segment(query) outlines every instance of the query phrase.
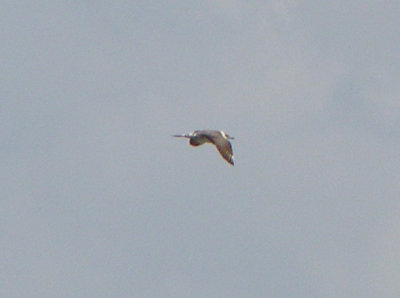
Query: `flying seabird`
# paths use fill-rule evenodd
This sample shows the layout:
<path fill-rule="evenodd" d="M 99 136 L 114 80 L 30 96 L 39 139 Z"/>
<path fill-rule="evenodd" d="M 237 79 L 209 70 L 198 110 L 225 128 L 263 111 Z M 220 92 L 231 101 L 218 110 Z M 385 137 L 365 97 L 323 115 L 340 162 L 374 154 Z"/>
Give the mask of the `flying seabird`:
<path fill-rule="evenodd" d="M 201 145 L 205 143 L 211 143 L 215 145 L 221 155 L 226 161 L 232 165 L 234 165 L 234 158 L 231 143 L 228 141 L 235 138 L 231 137 L 223 131 L 209 130 L 196 130 L 187 134 L 173 135 L 173 137 L 181 137 L 190 139 L 189 143 L 193 146 L 197 146 Z"/>

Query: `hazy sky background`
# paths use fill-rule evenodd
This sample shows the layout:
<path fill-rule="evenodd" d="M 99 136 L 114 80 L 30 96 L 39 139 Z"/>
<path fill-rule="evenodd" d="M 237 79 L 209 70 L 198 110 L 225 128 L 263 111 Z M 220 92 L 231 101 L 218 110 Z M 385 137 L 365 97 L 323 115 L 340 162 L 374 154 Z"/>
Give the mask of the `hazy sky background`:
<path fill-rule="evenodd" d="M 0 14 L 0 134 L 1 140 L 0 153 L 0 297 L 396 297 L 400 292 L 400 2 L 363 0 L 315 1 L 241 1 L 237 0 L 193 1 L 4 1 Z M 170 138 L 171 134 L 206 128 L 224 130 L 234 137 L 235 168 L 227 165 L 212 146 L 190 147 L 186 141 Z"/>

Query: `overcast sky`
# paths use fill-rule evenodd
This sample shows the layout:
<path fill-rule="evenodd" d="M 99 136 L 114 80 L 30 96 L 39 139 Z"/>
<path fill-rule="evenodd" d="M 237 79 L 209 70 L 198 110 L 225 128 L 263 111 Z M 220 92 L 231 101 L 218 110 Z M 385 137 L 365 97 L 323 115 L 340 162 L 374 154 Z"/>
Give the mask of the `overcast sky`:
<path fill-rule="evenodd" d="M 4 1 L 0 14 L 0 162 L 0 297 L 396 297 L 400 291 L 400 2 L 367 0 L 309 1 L 274 0 L 136 1 Z M 171 138 L 171 134 L 188 132 L 195 129 L 222 129 L 234 137 L 235 167 L 226 163 L 212 146 L 190 147 L 185 140 Z"/>

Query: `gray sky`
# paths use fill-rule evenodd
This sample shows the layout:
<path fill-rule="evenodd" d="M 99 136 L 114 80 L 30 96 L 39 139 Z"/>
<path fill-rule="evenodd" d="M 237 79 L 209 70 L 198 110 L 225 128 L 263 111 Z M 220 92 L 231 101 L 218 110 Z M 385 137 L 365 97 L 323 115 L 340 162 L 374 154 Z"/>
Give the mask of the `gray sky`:
<path fill-rule="evenodd" d="M 228 0 L 202 1 L 4 1 L 1 13 L 0 74 L 0 198 L 0 297 L 394 297 L 400 293 L 400 139 L 400 1 L 251 1 Z M 171 134 L 209 128 L 225 130 L 234 137 L 235 167 L 229 166 L 210 145 L 192 148 L 184 141 L 171 138 Z"/>

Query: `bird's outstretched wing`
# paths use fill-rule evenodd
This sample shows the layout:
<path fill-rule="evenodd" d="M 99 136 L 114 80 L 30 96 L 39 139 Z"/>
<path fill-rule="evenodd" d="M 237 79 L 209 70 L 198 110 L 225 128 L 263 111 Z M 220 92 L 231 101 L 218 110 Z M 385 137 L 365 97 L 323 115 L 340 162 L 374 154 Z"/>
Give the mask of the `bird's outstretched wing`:
<path fill-rule="evenodd" d="M 234 165 L 234 158 L 233 154 L 232 147 L 231 143 L 227 140 L 222 138 L 213 138 L 213 142 L 216 147 L 221 155 L 226 161 L 232 165 Z"/>

